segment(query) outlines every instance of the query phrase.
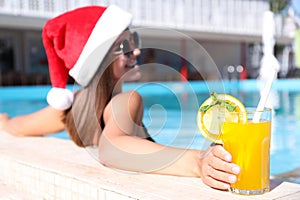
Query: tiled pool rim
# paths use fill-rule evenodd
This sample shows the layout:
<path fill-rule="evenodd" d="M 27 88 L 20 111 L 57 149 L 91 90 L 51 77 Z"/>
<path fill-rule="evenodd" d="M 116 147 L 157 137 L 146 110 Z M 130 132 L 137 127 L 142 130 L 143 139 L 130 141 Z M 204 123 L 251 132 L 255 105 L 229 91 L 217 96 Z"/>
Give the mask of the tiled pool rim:
<path fill-rule="evenodd" d="M 72 141 L 56 138 L 38 137 L 17 138 L 0 131 L 0 199 L 28 199 L 32 200 L 39 199 L 89 199 L 101 200 L 112 199 L 188 199 L 275 199 L 300 199 L 300 184 L 296 184 L 285 182 L 278 185 L 270 192 L 263 195 L 246 197 L 246 196 L 234 195 L 228 192 L 215 190 L 203 184 L 200 178 L 192 178 L 147 174 L 127 173 L 114 170 L 104 167 L 91 157 L 85 149 L 77 147 Z"/>

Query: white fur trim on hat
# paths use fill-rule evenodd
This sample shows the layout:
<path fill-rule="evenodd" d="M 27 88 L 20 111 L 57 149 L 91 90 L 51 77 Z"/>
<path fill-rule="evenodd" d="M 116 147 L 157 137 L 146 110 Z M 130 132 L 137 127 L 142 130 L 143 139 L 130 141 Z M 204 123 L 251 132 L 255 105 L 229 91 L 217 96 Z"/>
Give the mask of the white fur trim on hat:
<path fill-rule="evenodd" d="M 48 92 L 47 99 L 48 104 L 54 108 L 60 110 L 65 110 L 71 107 L 71 106 L 73 102 L 74 95 L 73 94 L 70 90 L 62 88 L 56 88 L 54 87 Z"/>
<path fill-rule="evenodd" d="M 100 64 L 111 47 L 115 40 L 131 23 L 132 19 L 132 15 L 129 13 L 114 5 L 110 5 L 105 11 L 99 19 L 96 24 L 76 63 L 73 67 L 68 73 L 82 86 L 87 86 L 96 73 Z"/>

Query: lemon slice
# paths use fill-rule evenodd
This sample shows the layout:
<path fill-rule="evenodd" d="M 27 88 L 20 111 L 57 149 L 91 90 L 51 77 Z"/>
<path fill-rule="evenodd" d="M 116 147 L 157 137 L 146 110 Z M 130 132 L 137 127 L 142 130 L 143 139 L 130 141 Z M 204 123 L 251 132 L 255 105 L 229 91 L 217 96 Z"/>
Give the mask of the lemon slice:
<path fill-rule="evenodd" d="M 206 139 L 213 142 L 219 143 L 221 142 L 220 137 L 220 133 L 221 127 L 223 122 L 246 122 L 247 120 L 246 109 L 242 102 L 236 98 L 230 95 L 226 94 L 219 94 L 213 93 L 210 97 L 203 102 L 198 111 L 197 118 L 197 125 L 200 132 Z"/>

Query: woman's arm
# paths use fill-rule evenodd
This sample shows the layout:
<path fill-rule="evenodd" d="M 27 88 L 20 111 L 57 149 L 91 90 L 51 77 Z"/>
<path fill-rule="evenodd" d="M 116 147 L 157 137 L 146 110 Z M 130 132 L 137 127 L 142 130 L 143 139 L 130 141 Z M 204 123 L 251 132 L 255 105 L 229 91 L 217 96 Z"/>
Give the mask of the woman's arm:
<path fill-rule="evenodd" d="M 213 187 L 221 189 L 225 189 L 229 187 L 229 182 L 235 182 L 236 177 L 233 168 L 238 167 L 231 162 L 231 155 L 220 146 L 210 147 L 207 151 L 191 150 L 170 147 L 154 143 L 145 139 L 140 138 L 143 134 L 141 125 L 143 113 L 143 107 L 141 97 L 135 92 L 128 92 L 115 96 L 105 110 L 104 116 L 105 126 L 99 141 L 99 159 L 104 165 L 115 168 L 132 171 L 141 172 L 194 177 L 201 177 L 205 183 Z"/>
<path fill-rule="evenodd" d="M 3 130 L 13 135 L 18 136 L 39 136 L 58 132 L 64 130 L 64 125 L 62 121 L 62 118 L 64 114 L 64 111 L 57 110 L 49 106 L 36 112 L 29 114 L 17 116 L 10 119 L 8 115 L 4 114 L 0 114 L 0 130 Z"/>

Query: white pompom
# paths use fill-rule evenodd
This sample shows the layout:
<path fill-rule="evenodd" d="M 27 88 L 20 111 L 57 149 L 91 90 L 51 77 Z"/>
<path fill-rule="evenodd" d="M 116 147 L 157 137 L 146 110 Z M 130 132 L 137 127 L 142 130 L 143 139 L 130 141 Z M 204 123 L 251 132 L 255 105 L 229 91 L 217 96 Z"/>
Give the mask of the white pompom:
<path fill-rule="evenodd" d="M 74 98 L 73 94 L 70 90 L 62 88 L 52 88 L 48 93 L 47 97 L 47 101 L 49 105 L 56 109 L 61 110 L 65 110 L 71 107 L 71 106 L 73 102 L 73 98 Z"/>

